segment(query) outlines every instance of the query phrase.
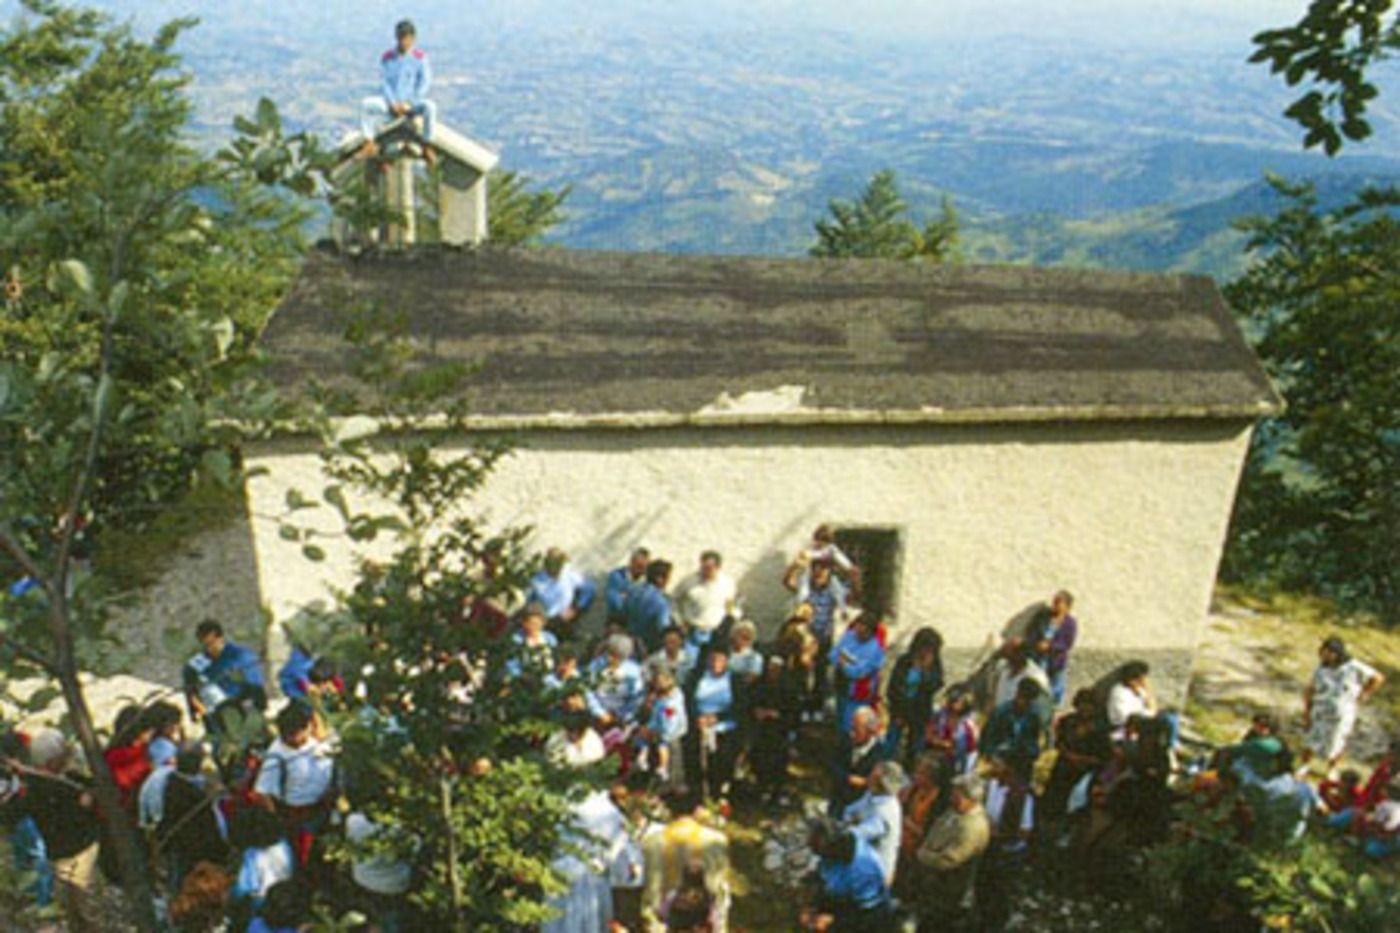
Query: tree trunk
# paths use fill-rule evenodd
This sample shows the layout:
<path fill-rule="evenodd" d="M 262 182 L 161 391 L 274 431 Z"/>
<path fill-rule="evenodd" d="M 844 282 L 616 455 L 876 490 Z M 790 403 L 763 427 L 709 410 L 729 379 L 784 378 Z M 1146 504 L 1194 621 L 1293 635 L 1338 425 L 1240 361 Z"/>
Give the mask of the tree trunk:
<path fill-rule="evenodd" d="M 143 851 L 135 827 L 120 804 L 120 795 L 105 759 L 78 676 L 71 650 L 60 648 L 56 675 L 66 701 L 74 730 L 95 779 L 95 792 L 99 807 L 109 827 L 109 838 L 116 848 L 116 855 L 121 867 L 126 897 L 132 921 L 142 933 L 158 933 L 159 927 L 154 904 L 154 894 Z"/>
<path fill-rule="evenodd" d="M 458 845 L 453 818 L 453 806 L 451 780 L 449 776 L 444 775 L 441 779 L 441 799 L 445 830 L 447 834 L 448 858 L 447 867 L 451 896 L 454 929 L 465 930 L 462 908 L 464 900 L 458 862 L 459 856 Z"/>

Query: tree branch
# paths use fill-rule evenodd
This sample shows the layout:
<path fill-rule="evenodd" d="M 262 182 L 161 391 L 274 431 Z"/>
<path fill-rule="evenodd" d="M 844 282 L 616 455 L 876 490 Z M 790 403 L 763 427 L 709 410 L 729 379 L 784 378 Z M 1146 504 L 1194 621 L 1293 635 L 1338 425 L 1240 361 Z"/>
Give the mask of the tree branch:
<path fill-rule="evenodd" d="M 47 577 L 34 559 L 20 543 L 13 533 L 8 524 L 0 524 L 0 548 L 16 562 L 26 574 L 35 580 L 46 592 L 52 592 L 52 587 Z"/>
<path fill-rule="evenodd" d="M 0 649 L 6 648 L 22 659 L 36 665 L 52 676 L 56 675 L 57 667 L 54 659 L 33 648 L 29 648 L 21 642 L 5 634 L 0 634 Z"/>

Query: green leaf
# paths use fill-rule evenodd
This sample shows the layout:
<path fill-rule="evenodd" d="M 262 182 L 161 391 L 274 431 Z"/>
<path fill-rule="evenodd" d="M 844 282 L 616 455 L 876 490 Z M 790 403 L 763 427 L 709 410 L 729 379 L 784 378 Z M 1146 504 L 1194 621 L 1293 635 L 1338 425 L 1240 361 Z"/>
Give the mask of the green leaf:
<path fill-rule="evenodd" d="M 326 554 L 322 548 L 313 544 L 305 544 L 302 549 L 303 555 L 309 560 L 313 562 L 320 562 L 325 560 Z"/>
<path fill-rule="evenodd" d="M 37 713 L 45 710 L 61 697 L 62 693 L 57 686 L 46 686 L 38 689 L 25 700 L 25 708 L 32 713 Z"/>
<path fill-rule="evenodd" d="M 76 259 L 67 259 L 59 263 L 59 267 L 63 280 L 79 293 L 85 296 L 91 296 L 93 289 L 93 282 L 91 274 L 86 264 Z"/>
<path fill-rule="evenodd" d="M 224 315 L 209 325 L 209 332 L 213 336 L 218 357 L 222 359 L 226 357 L 234 342 L 235 336 L 235 324 L 229 316 Z"/>
<path fill-rule="evenodd" d="M 113 388 L 113 379 L 109 373 L 103 372 L 94 395 L 92 408 L 94 421 L 99 423 L 104 420 L 108 409 Z"/>
<path fill-rule="evenodd" d="M 106 305 L 108 317 L 112 322 L 119 320 L 129 297 L 130 289 L 129 283 L 124 280 L 117 283 L 112 289 Z"/>
<path fill-rule="evenodd" d="M 232 458 L 227 450 L 219 449 L 214 449 L 205 452 L 201 459 L 202 472 L 222 488 L 233 488 L 234 482 Z"/>
<path fill-rule="evenodd" d="M 284 524 L 280 524 L 278 528 L 279 537 L 284 541 L 295 542 L 299 541 L 301 537 L 301 533 L 299 529 L 294 526 Z"/>

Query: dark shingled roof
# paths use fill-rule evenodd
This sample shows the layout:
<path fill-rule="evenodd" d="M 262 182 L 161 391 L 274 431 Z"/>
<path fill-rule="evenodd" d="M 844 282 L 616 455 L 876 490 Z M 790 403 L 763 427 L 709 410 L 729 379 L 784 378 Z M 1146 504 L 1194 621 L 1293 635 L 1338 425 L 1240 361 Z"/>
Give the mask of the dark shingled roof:
<path fill-rule="evenodd" d="M 1278 397 L 1209 278 L 1079 270 L 797 259 L 718 257 L 489 248 L 474 252 L 420 252 L 359 258 L 312 257 L 264 336 L 277 381 L 292 387 L 310 375 L 332 385 L 347 383 L 343 310 L 348 296 L 371 297 L 405 313 L 422 358 L 474 362 L 466 389 L 473 413 L 504 422 L 567 413 L 558 423 L 672 424 L 722 422 L 715 399 L 802 386 L 800 405 L 783 410 L 739 407 L 728 419 L 755 422 L 1003 421 L 1072 419 L 1251 418 L 1278 410 Z"/>

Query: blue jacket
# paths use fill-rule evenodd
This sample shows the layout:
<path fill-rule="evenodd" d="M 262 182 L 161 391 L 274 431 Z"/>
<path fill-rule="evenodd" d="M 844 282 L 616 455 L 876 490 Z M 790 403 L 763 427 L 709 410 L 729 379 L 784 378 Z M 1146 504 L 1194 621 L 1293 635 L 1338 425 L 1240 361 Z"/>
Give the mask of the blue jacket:
<path fill-rule="evenodd" d="M 381 91 L 387 104 L 403 103 L 418 104 L 426 100 L 431 84 L 431 69 L 425 51 L 415 47 L 406 56 L 395 48 L 385 52 L 381 59 L 382 80 Z"/>
<path fill-rule="evenodd" d="M 864 839 L 857 837 L 855 841 L 855 852 L 850 862 L 844 864 L 824 859 L 818 868 L 822 886 L 822 900 L 827 907 L 853 909 L 860 912 L 878 910 L 889 904 L 889 892 L 884 879 L 884 870 L 873 848 Z"/>
<path fill-rule="evenodd" d="M 671 623 L 671 604 L 665 593 L 651 583 L 647 583 L 628 600 L 627 609 L 627 629 L 631 635 L 643 642 L 648 652 L 653 652 L 661 647 L 662 633 Z"/>
<path fill-rule="evenodd" d="M 197 654 L 184 666 L 183 681 L 186 692 L 199 695 L 211 712 L 227 701 L 250 701 L 260 708 L 266 705 L 266 685 L 259 659 L 252 649 L 227 641 L 218 658 L 211 660 L 203 651 Z"/>
<path fill-rule="evenodd" d="M 605 587 L 605 600 L 609 618 L 618 618 L 625 617 L 631 600 L 642 590 L 646 583 L 645 575 L 635 580 L 631 577 L 628 566 L 622 566 L 611 571 L 606 578 Z"/>

